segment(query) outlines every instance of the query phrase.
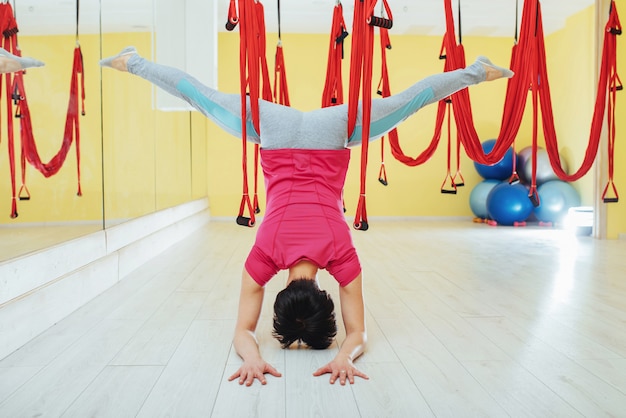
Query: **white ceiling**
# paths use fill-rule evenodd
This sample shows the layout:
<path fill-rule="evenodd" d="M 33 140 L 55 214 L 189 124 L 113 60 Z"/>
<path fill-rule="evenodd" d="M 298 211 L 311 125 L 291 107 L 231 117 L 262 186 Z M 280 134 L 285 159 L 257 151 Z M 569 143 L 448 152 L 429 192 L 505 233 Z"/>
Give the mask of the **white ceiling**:
<path fill-rule="evenodd" d="M 152 29 L 153 0 L 80 0 L 80 33 L 97 33 L 100 29 L 100 21 L 104 31 L 143 31 Z M 452 0 L 456 18 L 458 2 L 461 1 L 463 36 L 515 36 L 516 2 L 521 11 L 523 0 Z M 14 7 L 20 31 L 24 35 L 74 33 L 76 29 L 76 0 L 8 0 Z M 393 13 L 394 27 L 391 34 L 443 35 L 445 29 L 443 0 L 387 0 Z M 281 29 L 283 33 L 329 33 L 333 7 L 338 0 L 281 0 Z M 594 4 L 594 0 L 541 0 L 545 34 L 562 28 L 567 17 Z M 277 32 L 277 0 L 264 0 L 266 15 L 266 28 L 268 32 Z M 203 0 L 218 2 L 218 21 L 226 22 L 229 0 Z M 350 0 L 343 0 L 345 22 L 350 29 L 354 2 Z M 187 0 L 170 0 L 179 2 L 183 6 Z M 224 30 L 220 22 L 219 29 Z"/>

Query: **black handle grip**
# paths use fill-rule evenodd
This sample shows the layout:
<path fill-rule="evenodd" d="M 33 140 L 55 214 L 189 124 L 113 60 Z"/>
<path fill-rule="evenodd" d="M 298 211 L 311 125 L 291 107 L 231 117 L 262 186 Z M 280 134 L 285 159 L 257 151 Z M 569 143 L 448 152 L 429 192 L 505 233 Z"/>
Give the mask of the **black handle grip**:
<path fill-rule="evenodd" d="M 457 192 L 458 191 L 454 190 L 441 189 L 441 193 L 444 194 L 457 194 Z"/>
<path fill-rule="evenodd" d="M 604 198 L 603 201 L 605 203 L 616 203 L 620 200 L 616 197 L 614 198 Z"/>
<path fill-rule="evenodd" d="M 372 26 L 381 27 L 387 29 L 391 29 L 393 25 L 393 21 L 389 19 L 383 18 L 381 17 L 371 16 L 368 22 L 369 25 Z"/>
<path fill-rule="evenodd" d="M 251 227 L 254 226 L 254 222 L 252 222 L 251 218 L 243 216 L 238 216 L 236 219 L 236 223 L 241 226 Z"/>
<path fill-rule="evenodd" d="M 455 185 L 458 189 L 458 187 L 463 187 L 466 185 L 462 182 L 460 183 L 455 183 Z"/>
<path fill-rule="evenodd" d="M 388 186 L 388 181 L 386 179 L 380 178 L 378 179 L 381 184 L 385 186 Z"/>
<path fill-rule="evenodd" d="M 353 225 L 356 230 L 367 231 L 369 227 L 368 222 L 363 220 L 359 223 L 356 223 Z"/>
<path fill-rule="evenodd" d="M 226 23 L 225 25 L 225 29 L 228 31 L 233 31 L 237 25 L 238 23 L 238 21 L 233 22 L 229 19 Z"/>
<path fill-rule="evenodd" d="M 19 199 L 21 202 L 22 200 L 26 201 L 30 200 L 30 196 L 20 196 Z"/>
<path fill-rule="evenodd" d="M 336 43 L 338 44 L 342 43 L 349 34 L 348 32 L 344 30 L 341 35 L 336 38 Z"/>
<path fill-rule="evenodd" d="M 540 201 L 539 196 L 537 193 L 533 193 L 528 196 L 532 203 L 534 207 L 538 207 L 540 205 Z"/>

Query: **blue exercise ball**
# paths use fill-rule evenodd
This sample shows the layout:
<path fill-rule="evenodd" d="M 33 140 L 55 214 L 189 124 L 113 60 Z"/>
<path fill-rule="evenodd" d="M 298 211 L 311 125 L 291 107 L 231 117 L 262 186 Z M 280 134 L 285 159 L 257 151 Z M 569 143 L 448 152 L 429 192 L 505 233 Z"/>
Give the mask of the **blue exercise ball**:
<path fill-rule="evenodd" d="M 502 180 L 509 179 L 513 171 L 513 164 L 514 152 L 511 146 L 500 161 L 492 165 L 485 165 L 474 162 L 474 165 L 478 173 L 485 179 L 489 179 Z M 496 141 L 495 138 L 482 142 L 482 147 L 485 153 L 491 152 L 495 145 Z"/>
<path fill-rule="evenodd" d="M 581 199 L 579 194 L 573 186 L 566 182 L 558 180 L 552 180 L 540 185 L 537 190 L 538 191 L 540 203 L 538 207 L 534 208 L 534 216 L 541 222 L 562 223 L 570 208 L 580 206 Z"/>
<path fill-rule="evenodd" d="M 528 189 L 520 183 L 510 184 L 506 181 L 504 181 L 494 187 L 489 194 L 487 200 L 487 208 L 489 217 L 495 221 L 500 225 L 505 225 L 510 226 L 516 223 L 523 222 L 529 217 L 533 210 L 533 205 L 528 196 Z"/>
<path fill-rule="evenodd" d="M 470 207 L 473 213 L 477 218 L 486 219 L 488 218 L 487 201 L 488 196 L 491 190 L 500 183 L 500 180 L 486 179 L 477 184 L 472 190 L 469 198 L 470 202 Z"/>

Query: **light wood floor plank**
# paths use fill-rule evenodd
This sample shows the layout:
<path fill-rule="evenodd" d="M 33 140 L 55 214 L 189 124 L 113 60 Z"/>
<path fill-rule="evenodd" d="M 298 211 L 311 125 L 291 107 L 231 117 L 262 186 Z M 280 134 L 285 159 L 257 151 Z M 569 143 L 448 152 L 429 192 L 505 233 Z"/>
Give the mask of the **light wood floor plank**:
<path fill-rule="evenodd" d="M 0 367 L 0 404 L 21 387 L 23 384 L 29 380 L 41 370 L 41 367 Z"/>
<path fill-rule="evenodd" d="M 210 417 L 220 386 L 226 378 L 224 370 L 231 343 L 224 335 L 229 335 L 234 325 L 233 321 L 198 321 L 193 322 L 181 343 L 153 388 L 137 416 L 149 418 L 162 417 Z"/>
<path fill-rule="evenodd" d="M 206 296 L 205 293 L 174 292 L 171 296 L 160 308 L 141 328 L 111 362 L 110 365 L 166 365 L 190 326 Z"/>
<path fill-rule="evenodd" d="M 131 321 L 107 320 L 98 328 L 89 333 L 45 367 L 31 379 L 23 385 L 10 397 L 0 405 L 0 416 L 14 417 L 29 416 L 59 417 L 99 374 L 113 357 L 140 327 L 141 321 Z"/>
<path fill-rule="evenodd" d="M 371 380 L 363 384 L 359 382 L 352 386 L 360 416 L 373 418 L 386 417 L 434 417 L 435 415 L 422 395 L 405 368 L 399 361 L 391 363 L 368 363 L 362 365 L 362 369 Z"/>
<path fill-rule="evenodd" d="M 405 318 L 400 321 L 384 317 L 379 323 L 384 331 L 387 338 L 391 343 L 401 361 L 435 415 L 445 417 L 472 416 L 506 416 L 505 412 L 499 404 L 477 382 L 463 366 L 429 330 L 416 318 Z"/>
<path fill-rule="evenodd" d="M 65 418 L 108 417 L 130 418 L 135 417 L 162 371 L 164 367 L 158 366 L 110 366 L 105 368 L 68 409 L 61 416 Z"/>
<path fill-rule="evenodd" d="M 483 387 L 492 395 L 511 417 L 555 417 L 571 418 L 584 416 L 552 391 L 522 366 L 513 361 L 495 361 L 463 362 L 464 367 L 475 377 L 479 384 Z"/>
<path fill-rule="evenodd" d="M 308 417 L 359 417 L 358 407 L 350 383 L 342 387 L 337 380 L 334 385 L 329 385 L 329 374 L 317 377 L 312 376 L 313 372 L 333 359 L 336 352 L 336 346 L 330 350 L 288 349 L 285 354 L 285 365 L 284 382 L 286 386 L 285 400 L 287 417 L 299 416 Z M 370 382 L 358 379 L 355 384 L 365 385 Z"/>
<path fill-rule="evenodd" d="M 545 385 L 585 416 L 596 416 L 602 412 L 611 416 L 619 416 L 623 413 L 626 402 L 626 395 L 593 374 L 586 369 L 538 339 L 529 338 L 526 331 L 503 319 L 487 318 L 476 318 L 471 320 L 475 327 L 480 327 L 481 331 L 512 357 L 518 363 L 531 373 Z"/>

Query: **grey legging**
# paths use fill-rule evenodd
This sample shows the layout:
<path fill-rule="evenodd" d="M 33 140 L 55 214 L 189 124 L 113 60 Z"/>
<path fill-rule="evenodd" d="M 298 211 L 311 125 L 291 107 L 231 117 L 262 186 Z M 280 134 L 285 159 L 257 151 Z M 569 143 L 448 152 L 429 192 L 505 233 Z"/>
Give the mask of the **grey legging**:
<path fill-rule="evenodd" d="M 348 108 L 346 104 L 304 112 L 285 106 L 266 101 L 260 99 L 260 134 L 252 127 L 249 102 L 247 112 L 247 141 L 260 144 L 265 149 L 287 148 L 310 149 L 340 149 L 361 144 L 361 112 L 359 111 L 356 128 L 349 139 L 347 134 Z M 128 71 L 147 80 L 171 94 L 184 100 L 228 132 L 237 137 L 241 138 L 241 96 L 237 94 L 226 94 L 205 86 L 186 73 L 178 69 L 153 63 L 133 53 L 127 63 Z M 482 61 L 477 61 L 463 69 L 438 74 L 427 77 L 402 92 L 386 98 L 372 99 L 370 134 L 370 140 L 380 138 L 422 107 L 440 100 L 462 89 L 485 80 L 486 74 Z"/>

